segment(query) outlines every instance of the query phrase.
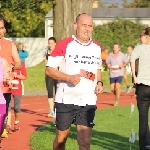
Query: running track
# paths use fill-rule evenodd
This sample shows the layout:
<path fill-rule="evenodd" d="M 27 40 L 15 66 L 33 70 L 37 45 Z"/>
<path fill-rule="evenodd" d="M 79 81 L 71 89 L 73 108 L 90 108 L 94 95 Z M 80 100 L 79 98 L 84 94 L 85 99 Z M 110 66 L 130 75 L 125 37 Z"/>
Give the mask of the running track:
<path fill-rule="evenodd" d="M 51 121 L 51 119 L 47 117 L 48 109 L 49 111 L 48 107 L 47 96 L 24 96 L 22 102 L 22 111 L 20 121 L 20 125 L 21 129 L 19 132 L 15 132 L 11 134 L 9 134 L 9 137 L 2 140 L 2 145 L 1 143 L 2 149 L 3 150 L 31 150 L 30 145 L 29 147 L 29 142 L 31 134 L 36 131 L 38 127 L 50 121 Z M 98 98 L 97 105 L 99 110 L 107 107 L 113 107 L 114 99 L 114 98 L 113 94 L 109 93 L 102 93 Z M 125 105 L 136 104 L 136 100 L 132 93 L 127 94 L 122 92 L 120 100 L 121 99 L 120 105 Z M 13 129 L 14 116 L 12 110 L 12 127 Z"/>

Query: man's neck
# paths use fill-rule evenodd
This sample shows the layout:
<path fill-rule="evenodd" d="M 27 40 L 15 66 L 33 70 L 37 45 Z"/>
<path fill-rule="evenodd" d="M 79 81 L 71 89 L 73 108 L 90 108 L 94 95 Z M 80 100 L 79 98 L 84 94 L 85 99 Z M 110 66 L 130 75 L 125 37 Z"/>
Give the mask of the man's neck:
<path fill-rule="evenodd" d="M 89 43 L 90 39 L 90 38 L 87 40 L 80 39 L 79 37 L 75 36 L 77 40 L 81 43 L 86 43 L 84 44 Z"/>

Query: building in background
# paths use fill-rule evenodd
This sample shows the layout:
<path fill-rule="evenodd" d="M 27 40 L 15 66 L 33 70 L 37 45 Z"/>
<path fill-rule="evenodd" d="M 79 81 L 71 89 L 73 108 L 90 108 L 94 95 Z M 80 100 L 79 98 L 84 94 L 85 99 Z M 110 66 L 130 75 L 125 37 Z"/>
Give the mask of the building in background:
<path fill-rule="evenodd" d="M 98 8 L 98 4 L 96 1 L 93 5 L 92 14 L 93 20 L 95 25 L 100 25 L 105 24 L 114 20 L 114 18 L 119 17 L 121 17 L 123 19 L 127 19 L 134 22 L 138 22 L 145 25 L 150 26 L 150 8 Z M 53 11 L 51 10 L 45 17 L 45 38 L 47 38 L 53 36 Z"/>

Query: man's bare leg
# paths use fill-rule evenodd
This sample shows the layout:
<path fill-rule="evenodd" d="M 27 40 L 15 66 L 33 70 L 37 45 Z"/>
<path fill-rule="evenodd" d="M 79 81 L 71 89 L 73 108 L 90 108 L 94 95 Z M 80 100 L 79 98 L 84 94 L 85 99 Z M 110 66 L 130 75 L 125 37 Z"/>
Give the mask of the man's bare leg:
<path fill-rule="evenodd" d="M 115 90 L 116 86 L 115 88 L 115 83 L 112 83 L 110 86 L 111 92 L 115 93 L 113 94 L 116 95 L 116 88 Z"/>
<path fill-rule="evenodd" d="M 79 146 L 79 150 L 90 150 L 91 137 L 92 133 L 92 128 L 90 127 L 85 126 L 81 125 L 77 125 L 77 141 Z"/>
<path fill-rule="evenodd" d="M 120 98 L 120 83 L 116 83 L 116 99 L 119 100 Z"/>
<path fill-rule="evenodd" d="M 68 129 L 63 131 L 56 129 L 56 135 L 55 139 L 53 143 L 53 150 L 65 150 L 65 144 L 67 140 L 70 130 L 70 128 Z"/>
<path fill-rule="evenodd" d="M 128 74 L 126 71 L 124 74 L 124 79 L 127 87 L 128 86 L 129 86 L 127 78 Z"/>

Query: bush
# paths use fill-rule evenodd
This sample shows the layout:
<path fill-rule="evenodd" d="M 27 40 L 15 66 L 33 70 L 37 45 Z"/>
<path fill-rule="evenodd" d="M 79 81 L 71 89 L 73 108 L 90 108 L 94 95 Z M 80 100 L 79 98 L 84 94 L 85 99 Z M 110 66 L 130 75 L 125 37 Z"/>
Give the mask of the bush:
<path fill-rule="evenodd" d="M 114 21 L 110 22 L 106 24 L 100 25 L 94 27 L 94 31 L 93 38 L 98 41 L 100 42 L 103 47 L 108 46 L 109 46 L 111 49 L 114 43 L 119 43 L 121 46 L 123 52 L 125 52 L 128 45 L 132 45 L 134 46 L 138 44 L 139 42 L 139 37 L 140 31 L 146 27 L 142 24 L 141 24 L 138 22 L 135 23 L 129 20 L 127 20 L 119 18 L 115 18 Z"/>

